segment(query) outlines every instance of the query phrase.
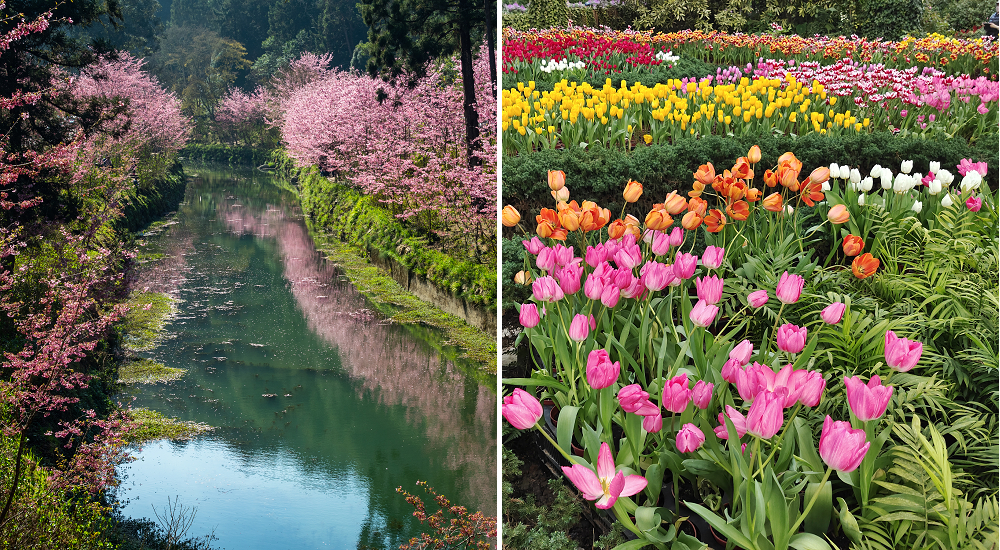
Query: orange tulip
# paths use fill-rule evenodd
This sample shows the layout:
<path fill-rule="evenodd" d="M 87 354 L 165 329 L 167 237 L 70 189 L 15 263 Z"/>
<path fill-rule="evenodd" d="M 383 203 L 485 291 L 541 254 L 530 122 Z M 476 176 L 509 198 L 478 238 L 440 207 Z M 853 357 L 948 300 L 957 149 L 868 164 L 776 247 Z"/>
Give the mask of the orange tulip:
<path fill-rule="evenodd" d="M 568 231 L 574 231 L 580 227 L 580 217 L 572 208 L 565 208 L 558 214 L 561 226 Z"/>
<path fill-rule="evenodd" d="M 797 173 L 801 171 L 802 165 L 801 161 L 796 158 L 793 153 L 787 152 L 779 157 L 778 162 L 778 167 L 780 168 L 784 165 L 792 169 Z"/>
<path fill-rule="evenodd" d="M 551 209 L 546 208 L 542 208 L 539 213 L 536 217 L 536 221 L 539 225 L 544 222 L 550 222 L 553 228 L 559 225 L 558 215 L 556 211 Z"/>
<path fill-rule="evenodd" d="M 698 197 L 692 197 L 688 203 L 688 211 L 697 213 L 700 217 L 704 217 L 706 213 L 708 205 L 707 201 Z"/>
<path fill-rule="evenodd" d="M 839 225 L 847 222 L 850 216 L 846 206 L 842 204 L 839 204 L 832 207 L 827 214 L 829 221 L 834 224 Z"/>
<path fill-rule="evenodd" d="M 664 202 L 664 206 L 667 212 L 672 215 L 676 215 L 684 211 L 687 207 L 687 203 L 686 199 L 675 191 L 671 191 L 666 197 Z"/>
<path fill-rule="evenodd" d="M 709 210 L 708 216 L 704 218 L 704 222 L 708 231 L 714 233 L 719 233 L 726 224 L 726 217 L 720 210 L 716 209 Z"/>
<path fill-rule="evenodd" d="M 849 257 L 858 255 L 863 250 L 865 245 L 863 240 L 857 236 L 848 234 L 843 241 L 842 248 L 845 255 Z"/>
<path fill-rule="evenodd" d="M 531 284 L 533 279 L 531 273 L 527 271 L 522 270 L 517 273 L 514 278 L 514 283 L 521 285 L 526 285 Z"/>
<path fill-rule="evenodd" d="M 662 204 L 657 204 L 647 215 L 645 219 L 645 225 L 648 229 L 661 231 L 672 225 L 673 221 L 668 212 L 664 209 Z"/>
<path fill-rule="evenodd" d="M 821 184 L 829 180 L 830 174 L 829 168 L 821 166 L 813 170 L 808 178 L 812 181 Z"/>
<path fill-rule="evenodd" d="M 550 192 L 554 199 L 558 202 L 563 202 L 568 200 L 570 195 L 568 187 L 564 186 L 557 191 L 554 190 Z"/>
<path fill-rule="evenodd" d="M 727 206 L 726 212 L 735 220 L 744 221 L 749 217 L 749 206 L 747 202 L 739 200 Z"/>
<path fill-rule="evenodd" d="M 625 216 L 624 222 L 626 225 L 631 226 L 636 228 L 640 228 L 640 223 L 638 219 L 634 216 L 630 214 Z"/>
<path fill-rule="evenodd" d="M 550 222 L 546 221 L 538 222 L 536 229 L 536 233 L 539 237 L 544 238 L 551 237 L 556 227 Z"/>
<path fill-rule="evenodd" d="M 880 264 L 879 260 L 875 258 L 869 253 L 866 253 L 856 256 L 852 264 L 852 271 L 857 278 L 862 279 L 866 278 L 875 274 Z"/>
<path fill-rule="evenodd" d="M 815 205 L 815 201 L 819 201 L 824 200 L 825 196 L 820 183 L 811 182 L 808 177 L 802 182 L 801 193 L 802 199 L 804 203 L 811 207 Z"/>
<path fill-rule="evenodd" d="M 780 193 L 773 193 L 764 199 L 763 198 L 762 204 L 766 210 L 773 212 L 781 212 L 783 209 L 783 201 L 782 197 Z"/>
<path fill-rule="evenodd" d="M 758 163 L 761 159 L 761 151 L 758 145 L 753 145 L 750 149 L 747 155 L 747 157 L 750 163 L 754 164 Z"/>
<path fill-rule="evenodd" d="M 747 190 L 745 183 L 741 181 L 734 181 L 725 188 L 723 194 L 727 199 L 727 201 L 737 201 L 743 199 Z"/>
<path fill-rule="evenodd" d="M 689 197 L 695 198 L 700 197 L 706 185 L 698 181 L 693 182 L 693 190 L 688 192 Z"/>
<path fill-rule="evenodd" d="M 618 239 L 623 236 L 626 230 L 626 224 L 621 219 L 613 220 L 608 229 L 609 237 L 611 239 Z"/>
<path fill-rule="evenodd" d="M 550 236 L 550 238 L 561 241 L 565 241 L 568 235 L 567 229 L 559 227 L 561 228 L 555 228 Z"/>
<path fill-rule="evenodd" d="M 783 170 L 779 169 L 779 183 L 793 192 L 799 192 L 800 185 L 797 179 L 798 175 L 798 172 L 789 168 Z"/>
<path fill-rule="evenodd" d="M 755 202 L 761 198 L 761 190 L 756 188 L 751 188 L 746 191 L 745 199 L 749 202 Z"/>
<path fill-rule="evenodd" d="M 637 201 L 641 196 L 643 191 L 643 187 L 641 183 L 636 181 L 629 181 L 626 186 L 623 192 L 623 197 L 626 202 L 633 203 Z"/>
<path fill-rule="evenodd" d="M 737 161 L 732 170 L 733 177 L 740 179 L 753 179 L 754 173 L 751 165 L 747 157 L 740 157 Z"/>
<path fill-rule="evenodd" d="M 580 227 L 585 231 L 593 231 L 601 229 L 606 224 L 606 220 L 602 220 L 602 210 L 596 207 L 584 210 L 580 218 Z"/>
<path fill-rule="evenodd" d="M 701 226 L 703 222 L 702 216 L 698 213 L 693 211 L 688 211 L 683 217 L 681 223 L 682 227 L 687 230 L 694 230 Z"/>
<path fill-rule="evenodd" d="M 519 223 L 521 218 L 519 213 L 512 205 L 506 205 L 502 211 L 502 224 L 506 227 L 514 227 Z"/>
<path fill-rule="evenodd" d="M 552 191 L 558 191 L 562 189 L 565 185 L 565 175 L 563 171 L 554 171 L 550 170 L 548 173 L 548 185 Z"/>
<path fill-rule="evenodd" d="M 770 170 L 766 170 L 764 173 L 764 182 L 767 187 L 775 187 L 778 183 L 778 179 L 775 173 Z"/>
<path fill-rule="evenodd" d="M 709 185 L 714 181 L 716 176 L 714 166 L 709 162 L 699 167 L 697 171 L 692 174 L 696 180 L 704 185 Z"/>

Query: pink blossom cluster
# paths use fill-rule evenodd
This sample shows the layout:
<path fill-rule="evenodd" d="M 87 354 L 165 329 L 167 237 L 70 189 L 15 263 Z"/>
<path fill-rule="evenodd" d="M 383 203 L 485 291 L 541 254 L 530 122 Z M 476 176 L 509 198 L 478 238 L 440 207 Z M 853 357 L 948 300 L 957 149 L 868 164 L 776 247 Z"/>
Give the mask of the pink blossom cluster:
<path fill-rule="evenodd" d="M 301 165 L 317 165 L 322 169 L 343 175 L 362 191 L 391 206 L 399 217 L 406 218 L 434 211 L 453 228 L 478 223 L 494 224 L 496 203 L 496 134 L 496 106 L 484 47 L 475 65 L 476 92 L 481 144 L 480 166 L 470 167 L 466 154 L 463 109 L 463 97 L 460 84 L 451 82 L 440 68 L 432 68 L 412 86 L 407 86 L 403 79 L 391 82 L 337 70 L 318 75 L 280 100 L 280 126 L 288 154 Z"/>
<path fill-rule="evenodd" d="M 269 129 L 275 102 L 271 93 L 263 87 L 257 87 L 253 92 L 247 93 L 238 88 L 232 88 L 220 99 L 215 112 L 215 122 L 216 128 L 224 139 L 234 142 L 243 141 L 252 146 L 259 141 L 261 134 Z"/>

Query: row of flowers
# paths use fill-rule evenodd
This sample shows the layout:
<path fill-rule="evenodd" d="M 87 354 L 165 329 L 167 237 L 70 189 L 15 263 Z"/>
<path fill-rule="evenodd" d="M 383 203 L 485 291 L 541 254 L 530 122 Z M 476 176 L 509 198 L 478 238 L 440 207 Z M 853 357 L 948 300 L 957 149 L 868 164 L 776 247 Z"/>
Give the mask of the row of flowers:
<path fill-rule="evenodd" d="M 997 51 L 995 41 L 989 38 L 956 39 L 934 34 L 920 39 L 909 37 L 899 42 L 872 40 L 856 37 L 814 37 L 732 34 L 721 32 L 685 31 L 662 33 L 571 27 L 567 29 L 532 30 L 526 32 L 504 28 L 502 69 L 504 73 L 530 73 L 534 62 L 541 59 L 561 59 L 570 57 L 586 62 L 591 74 L 655 67 L 661 63 L 655 56 L 658 52 L 673 50 L 674 54 L 721 65 L 744 65 L 765 57 L 771 57 L 827 63 L 847 58 L 859 63 L 880 63 L 890 68 L 931 67 L 952 74 L 984 75 L 993 80 L 997 78 Z"/>
<path fill-rule="evenodd" d="M 586 83 L 558 81 L 551 92 L 537 90 L 533 81 L 502 91 L 501 127 L 505 154 L 518 154 L 544 148 L 572 148 L 598 142 L 610 147 L 631 147 L 641 135 L 646 144 L 667 142 L 687 137 L 779 132 L 799 135 L 813 133 L 838 135 L 885 130 L 915 132 L 930 136 L 961 136 L 973 139 L 995 131 L 998 114 L 998 89 L 995 82 L 937 78 L 904 92 L 901 85 L 862 91 L 856 98 L 839 100 L 852 92 L 838 89 L 843 95 L 830 94 L 824 84 L 813 78 L 811 85 L 787 71 L 782 78 L 741 78 L 737 84 L 712 84 L 711 77 L 698 81 L 674 80 L 648 87 L 638 82 L 630 86 L 623 80 L 616 88 L 609 78 L 600 90 Z"/>

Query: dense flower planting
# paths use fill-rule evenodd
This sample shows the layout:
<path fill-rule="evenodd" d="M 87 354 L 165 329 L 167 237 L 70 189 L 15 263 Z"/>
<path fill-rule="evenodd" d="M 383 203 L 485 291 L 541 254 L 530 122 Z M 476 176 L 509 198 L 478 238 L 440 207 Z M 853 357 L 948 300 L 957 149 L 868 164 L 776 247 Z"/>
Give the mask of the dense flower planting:
<path fill-rule="evenodd" d="M 720 32 L 685 31 L 665 33 L 602 30 L 577 28 L 522 32 L 511 29 L 504 29 L 503 59 L 502 70 L 506 73 L 516 72 L 534 78 L 532 64 L 542 59 L 584 61 L 591 74 L 609 74 L 631 68 L 658 66 L 662 62 L 655 57 L 656 53 L 671 50 L 674 55 L 700 59 L 721 65 L 745 65 L 761 58 L 776 57 L 793 60 L 831 63 L 847 58 L 860 63 L 879 63 L 890 68 L 930 67 L 952 74 L 984 75 L 993 80 L 997 78 L 997 43 L 989 38 L 955 39 L 933 34 L 922 39 L 907 38 L 899 42 L 870 40 L 858 37 L 813 37 L 731 34 Z"/>

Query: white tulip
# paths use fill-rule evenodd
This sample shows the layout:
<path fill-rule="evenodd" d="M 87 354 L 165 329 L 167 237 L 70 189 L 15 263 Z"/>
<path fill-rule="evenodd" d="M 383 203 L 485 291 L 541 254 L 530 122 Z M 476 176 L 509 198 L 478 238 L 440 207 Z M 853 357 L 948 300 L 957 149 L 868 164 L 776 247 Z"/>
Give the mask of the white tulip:
<path fill-rule="evenodd" d="M 919 213 L 922 209 L 922 202 L 920 201 L 915 201 L 911 208 L 912 211 Z"/>
<path fill-rule="evenodd" d="M 901 162 L 901 166 L 900 171 L 906 174 L 909 174 L 913 167 L 913 160 L 905 160 Z"/>
<path fill-rule="evenodd" d="M 929 166 L 929 172 L 932 173 L 937 174 L 940 170 L 940 162 L 936 161 L 930 161 Z"/>
<path fill-rule="evenodd" d="M 850 181 L 856 185 L 862 180 L 860 172 L 857 168 L 853 168 L 850 172 Z"/>
<path fill-rule="evenodd" d="M 829 180 L 822 182 L 821 187 L 821 189 L 824 193 L 830 191 L 832 188 L 829 183 Z"/>
<path fill-rule="evenodd" d="M 953 202 L 950 193 L 946 193 L 944 198 L 942 199 L 941 203 L 943 207 L 947 208 L 953 205 Z"/>
<path fill-rule="evenodd" d="M 858 197 L 858 204 L 862 206 L 865 204 L 865 199 L 866 195 L 864 194 L 860 194 Z"/>
<path fill-rule="evenodd" d="M 928 191 L 930 195 L 938 195 L 942 191 L 943 187 L 941 181 L 936 178 L 930 182 L 928 187 Z"/>
<path fill-rule="evenodd" d="M 840 171 L 839 175 L 840 179 L 842 179 L 846 180 L 850 178 L 850 167 L 847 165 L 841 165 L 840 167 Z"/>
<path fill-rule="evenodd" d="M 902 173 L 898 173 L 892 185 L 892 190 L 897 194 L 905 192 L 913 188 L 912 179 L 909 175 Z"/>
<path fill-rule="evenodd" d="M 883 168 L 880 173 L 881 183 L 881 187 L 888 190 L 892 188 L 893 176 L 891 170 Z"/>
<path fill-rule="evenodd" d="M 871 169 L 870 174 L 870 175 L 873 179 L 875 178 L 879 178 L 883 169 L 879 164 L 877 164 Z"/>
<path fill-rule="evenodd" d="M 980 187 L 982 180 L 981 174 L 974 170 L 969 170 L 960 183 L 960 188 L 963 194 L 970 190 L 974 190 Z"/>
<path fill-rule="evenodd" d="M 874 182 L 872 177 L 864 177 L 858 185 L 858 190 L 864 192 L 868 192 L 872 190 Z"/>
<path fill-rule="evenodd" d="M 786 211 L 788 215 L 790 215 L 794 213 L 794 208 L 790 205 L 786 205 Z"/>
<path fill-rule="evenodd" d="M 829 167 L 830 175 L 831 178 L 835 178 L 839 177 L 840 169 L 839 165 L 836 163 L 831 163 Z"/>
<path fill-rule="evenodd" d="M 951 172 L 946 169 L 943 169 L 939 172 L 935 172 L 936 178 L 940 180 L 943 186 L 947 187 L 949 185 L 954 182 L 954 176 Z"/>

